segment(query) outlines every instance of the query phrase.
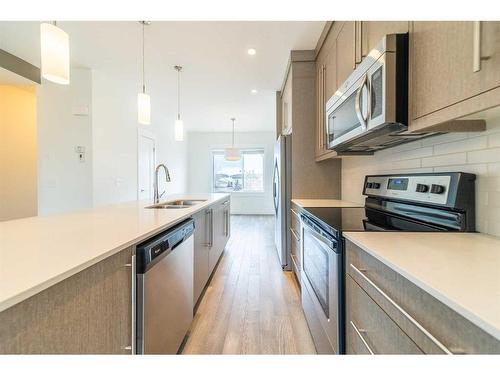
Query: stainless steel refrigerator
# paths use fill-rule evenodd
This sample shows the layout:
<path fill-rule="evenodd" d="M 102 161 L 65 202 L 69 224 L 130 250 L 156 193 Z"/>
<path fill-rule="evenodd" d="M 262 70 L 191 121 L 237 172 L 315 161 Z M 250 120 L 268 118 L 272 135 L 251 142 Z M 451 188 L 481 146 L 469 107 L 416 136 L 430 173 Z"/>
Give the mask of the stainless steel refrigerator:
<path fill-rule="evenodd" d="M 287 270 L 291 270 L 290 239 L 289 229 L 291 224 L 290 202 L 291 198 L 291 159 L 292 135 L 285 136 L 281 135 L 276 142 L 274 152 L 274 166 L 273 189 L 273 194 L 275 213 L 275 245 L 283 269 Z"/>

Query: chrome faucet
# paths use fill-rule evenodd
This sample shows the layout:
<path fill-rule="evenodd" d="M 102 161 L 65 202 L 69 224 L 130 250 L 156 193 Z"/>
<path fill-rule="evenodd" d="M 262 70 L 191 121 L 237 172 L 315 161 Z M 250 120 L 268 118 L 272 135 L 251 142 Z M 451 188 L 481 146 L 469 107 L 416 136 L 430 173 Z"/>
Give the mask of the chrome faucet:
<path fill-rule="evenodd" d="M 158 177 L 159 171 L 162 167 L 165 171 L 166 182 L 170 182 L 171 181 L 169 171 L 167 167 L 163 164 L 159 164 L 156 168 L 155 170 L 154 191 L 154 203 L 159 203 L 159 199 L 164 195 L 166 191 L 164 191 L 160 194 L 159 195 L 158 186 Z"/>

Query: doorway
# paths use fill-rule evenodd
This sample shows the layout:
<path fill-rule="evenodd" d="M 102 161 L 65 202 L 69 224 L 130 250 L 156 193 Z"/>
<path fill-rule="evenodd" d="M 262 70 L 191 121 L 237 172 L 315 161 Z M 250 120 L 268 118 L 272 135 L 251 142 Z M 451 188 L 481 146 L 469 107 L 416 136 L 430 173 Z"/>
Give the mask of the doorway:
<path fill-rule="evenodd" d="M 153 133 L 144 129 L 138 128 L 138 191 L 137 196 L 139 200 L 153 200 L 154 178 L 154 171 L 156 163 L 156 139 Z"/>

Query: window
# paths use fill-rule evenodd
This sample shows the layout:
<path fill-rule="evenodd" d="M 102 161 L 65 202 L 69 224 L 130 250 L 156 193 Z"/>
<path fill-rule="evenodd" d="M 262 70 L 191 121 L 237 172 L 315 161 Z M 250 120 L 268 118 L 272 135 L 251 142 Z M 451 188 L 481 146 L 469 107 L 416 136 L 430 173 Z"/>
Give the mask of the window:
<path fill-rule="evenodd" d="M 238 161 L 227 161 L 224 157 L 224 150 L 213 150 L 213 192 L 264 192 L 264 149 L 249 149 L 241 151 L 242 158 Z"/>

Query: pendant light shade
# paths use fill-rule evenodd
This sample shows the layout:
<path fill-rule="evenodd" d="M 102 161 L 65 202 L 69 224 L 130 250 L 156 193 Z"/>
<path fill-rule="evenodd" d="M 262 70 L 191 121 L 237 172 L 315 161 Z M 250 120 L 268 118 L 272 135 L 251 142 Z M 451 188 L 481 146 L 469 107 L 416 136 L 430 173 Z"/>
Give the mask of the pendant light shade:
<path fill-rule="evenodd" d="M 142 92 L 138 93 L 138 103 L 137 101 L 138 109 L 138 123 L 145 125 L 149 125 L 151 122 L 151 105 L 150 96 L 146 93 L 145 76 L 145 52 L 144 54 L 145 46 L 145 39 L 144 32 L 145 26 L 151 23 L 147 21 L 141 21 L 142 27 Z"/>
<path fill-rule="evenodd" d="M 178 118 L 175 122 L 175 130 L 174 128 L 175 134 L 175 140 L 178 141 L 183 141 L 184 137 L 183 136 L 184 132 L 183 121 L 179 119 Z"/>
<path fill-rule="evenodd" d="M 150 97 L 148 94 L 144 93 L 138 93 L 138 121 L 140 124 L 149 125 L 151 122 L 151 110 Z"/>
<path fill-rule="evenodd" d="M 241 158 L 241 154 L 239 149 L 235 148 L 226 148 L 224 152 L 224 154 L 225 160 L 230 161 L 239 161 Z"/>
<path fill-rule="evenodd" d="M 55 83 L 67 85 L 70 81 L 70 64 L 69 41 L 68 34 L 58 27 L 54 24 L 46 23 L 42 23 L 40 26 L 41 50 L 41 71 L 42 77 Z"/>
<path fill-rule="evenodd" d="M 174 128 L 175 138 L 176 141 L 183 141 L 184 130 L 183 121 L 181 120 L 180 109 L 180 74 L 182 70 L 182 66 L 175 65 L 174 68 L 177 72 L 178 78 L 177 92 L 178 100 L 178 109 L 177 118 L 175 122 Z"/>
<path fill-rule="evenodd" d="M 237 161 L 241 159 L 241 153 L 239 149 L 234 147 L 234 126 L 235 118 L 231 118 L 232 124 L 232 147 L 224 149 L 224 154 L 225 160 L 230 161 Z"/>

